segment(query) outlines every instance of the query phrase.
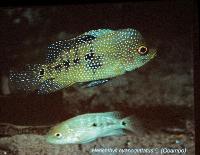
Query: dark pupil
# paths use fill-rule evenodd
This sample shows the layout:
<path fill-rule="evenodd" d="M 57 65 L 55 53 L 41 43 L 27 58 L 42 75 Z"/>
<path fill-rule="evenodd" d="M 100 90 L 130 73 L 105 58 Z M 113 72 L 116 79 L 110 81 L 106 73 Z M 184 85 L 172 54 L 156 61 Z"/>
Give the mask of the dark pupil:
<path fill-rule="evenodd" d="M 61 135 L 58 133 L 55 135 L 58 137 Z"/>
<path fill-rule="evenodd" d="M 142 47 L 140 50 L 141 53 L 144 53 L 148 50 L 144 47 Z"/>

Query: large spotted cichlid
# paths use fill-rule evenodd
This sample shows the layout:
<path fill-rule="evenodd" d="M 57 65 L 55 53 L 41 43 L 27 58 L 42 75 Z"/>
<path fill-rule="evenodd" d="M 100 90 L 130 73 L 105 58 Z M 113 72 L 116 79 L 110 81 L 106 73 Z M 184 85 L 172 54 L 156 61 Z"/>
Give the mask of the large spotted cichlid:
<path fill-rule="evenodd" d="M 122 75 L 129 71 L 131 71 L 142 66 L 152 59 L 156 54 L 156 49 L 149 49 L 142 36 L 138 31 L 134 29 L 129 28 L 127 29 L 121 29 L 117 30 L 105 29 L 92 30 L 88 32 L 82 34 L 72 39 L 68 40 L 64 40 L 53 43 L 48 46 L 48 54 L 46 58 L 46 62 L 42 64 L 35 64 L 26 66 L 24 71 L 19 72 L 11 71 L 10 76 L 11 86 L 18 90 L 31 91 L 36 91 L 42 94 L 53 92 L 72 85 L 76 83 L 86 87 L 90 87 L 102 84 L 106 82 L 110 79 L 117 76 Z"/>
<path fill-rule="evenodd" d="M 58 124 L 51 128 L 45 137 L 45 138 L 48 143 L 57 144 L 83 144 L 91 142 L 95 140 L 100 137 L 114 136 L 118 136 L 125 135 L 127 130 L 133 133 L 140 133 L 142 132 L 137 132 L 142 129 L 140 124 L 138 120 L 136 120 L 134 116 L 122 117 L 121 113 L 115 111 L 113 112 L 93 113 L 83 114 L 72 118 L 62 122 Z"/>

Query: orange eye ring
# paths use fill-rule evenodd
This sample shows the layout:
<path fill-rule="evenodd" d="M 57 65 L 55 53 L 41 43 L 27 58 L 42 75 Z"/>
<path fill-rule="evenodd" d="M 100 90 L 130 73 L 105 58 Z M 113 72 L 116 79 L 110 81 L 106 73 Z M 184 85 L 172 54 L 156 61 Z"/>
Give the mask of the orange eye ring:
<path fill-rule="evenodd" d="M 148 53 L 148 48 L 144 46 L 140 46 L 138 49 L 138 53 L 141 55 L 144 55 Z"/>

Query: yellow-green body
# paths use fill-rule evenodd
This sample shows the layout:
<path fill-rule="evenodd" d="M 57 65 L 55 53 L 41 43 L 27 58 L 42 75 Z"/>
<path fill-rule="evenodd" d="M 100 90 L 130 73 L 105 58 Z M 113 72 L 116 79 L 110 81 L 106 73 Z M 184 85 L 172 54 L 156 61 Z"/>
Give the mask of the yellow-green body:
<path fill-rule="evenodd" d="M 33 84 L 31 79 L 23 78 L 24 81 L 21 80 L 19 74 L 12 74 L 10 79 L 18 79 L 19 83 L 26 83 L 28 88 L 23 88 L 26 90 L 34 90 L 38 89 L 42 93 L 47 93 L 51 92 L 67 87 L 76 83 L 81 83 L 99 80 L 108 79 L 121 75 L 128 71 L 131 71 L 137 68 L 142 66 L 154 57 L 156 52 L 154 49 L 149 49 L 147 54 L 142 54 L 138 53 L 138 49 L 143 46 L 146 48 L 147 46 L 142 36 L 137 30 L 131 29 L 112 30 L 106 29 L 99 29 L 90 31 L 68 41 L 59 41 L 52 45 L 50 50 L 54 52 L 52 57 L 50 53 L 46 63 L 39 65 L 36 70 L 33 67 L 32 77 L 38 77 Z M 88 54 L 92 55 L 93 59 L 87 60 L 87 62 L 85 58 Z M 59 46 L 64 44 L 66 42 L 67 46 Z M 68 62 L 67 67 L 63 64 Z M 40 75 L 41 69 L 44 74 Z M 54 69 L 59 66 L 61 69 Z M 45 89 L 46 86 L 49 86 L 49 88 Z M 87 37 L 89 38 L 87 41 Z M 56 50 L 59 52 L 55 52 Z"/>

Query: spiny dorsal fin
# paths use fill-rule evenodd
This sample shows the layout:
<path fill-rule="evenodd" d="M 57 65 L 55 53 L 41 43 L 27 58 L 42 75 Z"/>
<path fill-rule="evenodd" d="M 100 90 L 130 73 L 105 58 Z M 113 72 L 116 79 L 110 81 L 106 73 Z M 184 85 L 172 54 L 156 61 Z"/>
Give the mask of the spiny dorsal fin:
<path fill-rule="evenodd" d="M 82 115 L 76 116 L 79 117 L 86 117 L 87 118 L 89 116 L 102 116 L 112 118 L 122 118 L 123 117 L 122 113 L 121 113 L 118 111 L 111 111 L 113 112 L 109 112 L 95 113 L 87 113 Z"/>
<path fill-rule="evenodd" d="M 90 42 L 96 38 L 96 37 L 93 36 L 88 34 L 88 36 L 86 33 L 85 35 L 81 35 L 75 38 L 68 40 L 61 40 L 54 43 L 51 43 L 48 47 L 48 53 L 46 58 L 46 62 L 49 63 L 53 62 L 56 59 L 61 55 L 62 55 L 63 51 L 68 51 L 72 48 L 74 48 L 82 44 L 85 44 Z"/>
<path fill-rule="evenodd" d="M 99 29 L 97 30 L 92 30 L 85 33 L 83 34 L 86 35 L 91 35 L 95 37 L 99 37 L 112 32 L 114 31 L 110 29 Z"/>

